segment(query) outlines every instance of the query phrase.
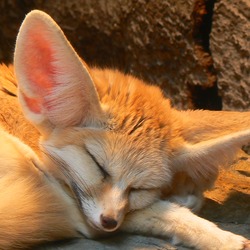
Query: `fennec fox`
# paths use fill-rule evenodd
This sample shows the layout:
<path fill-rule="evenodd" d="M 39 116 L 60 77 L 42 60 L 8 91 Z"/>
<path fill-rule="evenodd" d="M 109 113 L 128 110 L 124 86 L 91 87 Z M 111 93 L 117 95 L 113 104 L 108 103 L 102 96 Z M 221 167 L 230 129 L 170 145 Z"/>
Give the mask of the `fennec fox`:
<path fill-rule="evenodd" d="M 40 151 L 35 152 L 42 156 L 40 161 L 30 147 L 5 132 L 1 132 L 0 163 L 0 227 L 2 228 L 0 236 L 0 249 L 26 248 L 45 241 L 82 236 L 91 238 L 118 230 L 173 238 L 173 243 L 180 243 L 200 249 L 220 249 L 235 250 L 249 247 L 249 241 L 240 236 L 220 229 L 214 224 L 195 215 L 191 210 L 197 211 L 201 206 L 203 192 L 213 185 L 218 173 L 219 166 L 228 162 L 242 145 L 250 141 L 250 114 L 233 112 L 178 111 L 170 107 L 169 100 L 165 99 L 159 88 L 148 85 L 137 79 L 114 70 L 90 68 L 79 57 L 73 49 L 56 23 L 46 14 L 40 11 L 33 11 L 28 14 L 21 27 L 17 39 L 14 58 L 14 66 L 18 87 L 19 102 L 26 117 L 40 132 Z"/>

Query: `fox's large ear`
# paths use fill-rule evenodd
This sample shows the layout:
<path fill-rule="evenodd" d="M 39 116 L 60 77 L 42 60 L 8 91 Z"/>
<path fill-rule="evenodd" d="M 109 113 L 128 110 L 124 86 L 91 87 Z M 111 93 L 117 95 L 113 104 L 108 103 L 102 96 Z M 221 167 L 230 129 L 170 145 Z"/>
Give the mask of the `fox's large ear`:
<path fill-rule="evenodd" d="M 217 175 L 220 165 L 231 163 L 239 149 L 250 141 L 250 130 L 245 130 L 238 132 L 232 133 L 228 135 L 217 137 L 219 138 L 204 141 L 193 144 L 187 144 L 182 147 L 176 154 L 173 158 L 171 162 L 173 169 L 179 171 L 186 172 L 197 184 L 201 184 L 208 180 L 214 179 Z"/>
<path fill-rule="evenodd" d="M 97 93 L 88 69 L 87 65 L 83 63 L 70 44 L 59 27 L 50 16 L 43 12 L 35 10 L 29 13 L 26 17 L 20 29 L 17 39 L 14 57 L 14 61 L 15 73 L 18 81 L 19 99 L 26 117 L 35 125 L 42 130 L 47 130 L 54 127 L 83 126 L 94 126 L 100 123 L 103 118 L 103 114 Z"/>

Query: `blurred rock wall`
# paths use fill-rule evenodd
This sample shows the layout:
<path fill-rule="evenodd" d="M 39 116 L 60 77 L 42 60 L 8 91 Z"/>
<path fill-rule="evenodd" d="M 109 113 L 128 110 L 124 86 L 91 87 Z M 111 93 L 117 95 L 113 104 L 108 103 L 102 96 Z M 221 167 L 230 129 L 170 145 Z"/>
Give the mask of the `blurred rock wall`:
<path fill-rule="evenodd" d="M 177 108 L 202 108 L 218 110 L 222 108 L 240 110 L 250 108 L 249 94 L 250 90 L 250 55 L 249 49 L 250 31 L 250 0 L 217 1 L 213 0 L 69 0 L 62 1 L 58 0 L 0 0 L 0 61 L 8 63 L 12 61 L 15 39 L 19 27 L 26 13 L 33 9 L 43 10 L 52 16 L 59 24 L 79 54 L 91 65 L 119 68 L 123 72 L 134 74 L 148 82 L 159 85 Z"/>

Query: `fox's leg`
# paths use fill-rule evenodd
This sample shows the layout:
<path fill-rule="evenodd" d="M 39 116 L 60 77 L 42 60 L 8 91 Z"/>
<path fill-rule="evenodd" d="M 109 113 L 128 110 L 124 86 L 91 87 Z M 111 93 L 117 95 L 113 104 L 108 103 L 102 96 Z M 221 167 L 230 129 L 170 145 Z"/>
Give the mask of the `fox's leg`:
<path fill-rule="evenodd" d="M 227 231 L 223 231 L 214 224 L 193 214 L 189 209 L 167 201 L 159 201 L 145 209 L 132 212 L 127 215 L 121 229 L 122 231 L 132 232 L 150 235 L 169 237 L 173 237 L 173 244 L 183 243 L 185 245 L 195 247 L 196 249 L 209 250 L 215 249 L 217 250 L 221 249 L 230 250 L 240 250 L 245 248 L 249 243 L 245 238 Z"/>

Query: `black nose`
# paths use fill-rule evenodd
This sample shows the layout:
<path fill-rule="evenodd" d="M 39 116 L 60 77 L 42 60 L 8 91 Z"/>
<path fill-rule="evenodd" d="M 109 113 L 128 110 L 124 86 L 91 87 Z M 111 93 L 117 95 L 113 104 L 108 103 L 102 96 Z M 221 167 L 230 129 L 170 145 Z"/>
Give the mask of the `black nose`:
<path fill-rule="evenodd" d="M 105 217 L 102 213 L 100 217 L 101 223 L 101 225 L 106 229 L 111 229 L 109 230 L 116 228 L 117 224 L 118 224 L 116 220 L 110 217 L 106 216 Z"/>

